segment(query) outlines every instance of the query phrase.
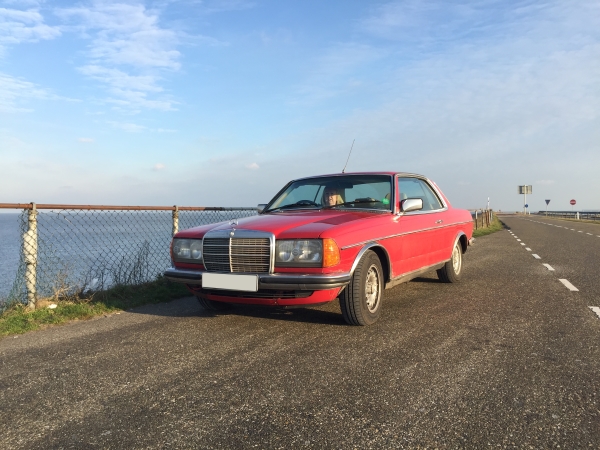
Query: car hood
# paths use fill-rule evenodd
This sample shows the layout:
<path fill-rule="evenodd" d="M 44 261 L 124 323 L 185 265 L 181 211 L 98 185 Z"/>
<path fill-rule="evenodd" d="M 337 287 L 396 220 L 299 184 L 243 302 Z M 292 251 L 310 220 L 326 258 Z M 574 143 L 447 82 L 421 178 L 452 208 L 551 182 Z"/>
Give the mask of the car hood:
<path fill-rule="evenodd" d="M 336 232 L 343 232 L 343 228 L 348 228 L 358 225 L 357 221 L 362 221 L 382 216 L 386 212 L 350 212 L 333 210 L 305 211 L 291 211 L 276 213 L 261 214 L 256 216 L 238 219 L 236 225 L 235 221 L 230 221 L 201 226 L 180 232 L 176 236 L 187 238 L 201 237 L 207 232 L 213 230 L 229 230 L 234 228 L 238 230 L 246 229 L 273 233 L 278 238 L 317 238 L 331 228 L 336 227 Z"/>

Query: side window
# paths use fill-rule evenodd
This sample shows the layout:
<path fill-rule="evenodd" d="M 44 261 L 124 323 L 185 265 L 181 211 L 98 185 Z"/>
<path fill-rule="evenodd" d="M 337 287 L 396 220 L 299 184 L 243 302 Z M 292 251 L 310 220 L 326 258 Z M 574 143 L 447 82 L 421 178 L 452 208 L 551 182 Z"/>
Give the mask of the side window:
<path fill-rule="evenodd" d="M 423 207 L 422 211 L 430 211 L 444 208 L 436 195 L 430 187 L 425 181 L 415 178 L 398 178 L 398 188 L 400 197 L 400 201 L 407 198 L 419 198 L 423 200 Z"/>

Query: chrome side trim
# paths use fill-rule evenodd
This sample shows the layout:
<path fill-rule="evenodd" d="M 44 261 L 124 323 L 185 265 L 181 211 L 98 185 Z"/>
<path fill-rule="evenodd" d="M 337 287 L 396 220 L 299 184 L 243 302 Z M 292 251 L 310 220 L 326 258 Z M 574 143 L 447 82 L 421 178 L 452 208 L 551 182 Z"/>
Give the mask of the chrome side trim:
<path fill-rule="evenodd" d="M 354 247 L 363 245 L 370 242 L 375 242 L 388 239 L 402 236 L 412 234 L 443 228 L 470 223 L 470 221 L 466 222 L 460 222 L 422 229 L 418 230 L 395 234 L 377 238 L 371 239 L 354 244 L 342 247 L 341 250 L 343 250 Z"/>
<path fill-rule="evenodd" d="M 386 284 L 385 289 L 391 288 L 397 285 L 415 278 L 425 273 L 442 268 L 448 260 L 413 271 L 400 275 L 394 278 L 387 283 Z"/>

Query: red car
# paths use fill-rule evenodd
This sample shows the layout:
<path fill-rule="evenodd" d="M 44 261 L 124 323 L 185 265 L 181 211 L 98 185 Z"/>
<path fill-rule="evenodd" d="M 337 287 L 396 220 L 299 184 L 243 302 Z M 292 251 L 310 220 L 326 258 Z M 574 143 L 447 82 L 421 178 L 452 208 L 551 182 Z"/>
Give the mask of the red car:
<path fill-rule="evenodd" d="M 355 325 L 370 325 L 380 317 L 384 290 L 435 269 L 441 281 L 458 282 L 462 272 L 462 256 L 472 241 L 473 220 L 467 210 L 455 209 L 432 181 L 423 176 L 407 173 L 379 172 L 325 175 L 291 181 L 267 205 L 259 205 L 257 216 L 193 228 L 176 233 L 171 244 L 172 267 L 164 275 L 172 281 L 184 283 L 207 310 L 218 310 L 234 304 L 268 305 L 290 307 L 322 304 L 339 298 L 341 311 L 347 323 Z"/>

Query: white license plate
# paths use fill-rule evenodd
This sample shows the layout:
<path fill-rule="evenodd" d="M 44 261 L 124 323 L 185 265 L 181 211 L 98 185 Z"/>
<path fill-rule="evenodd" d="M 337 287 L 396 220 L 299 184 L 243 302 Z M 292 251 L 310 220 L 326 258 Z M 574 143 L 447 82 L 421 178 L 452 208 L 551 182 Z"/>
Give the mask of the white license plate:
<path fill-rule="evenodd" d="M 258 291 L 258 276 L 254 275 L 223 274 L 209 273 L 204 272 L 202 276 L 202 287 L 205 288 L 219 289 L 254 292 Z"/>

